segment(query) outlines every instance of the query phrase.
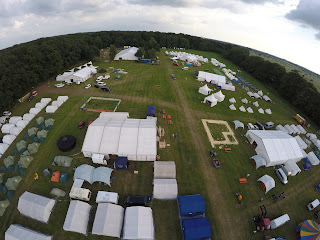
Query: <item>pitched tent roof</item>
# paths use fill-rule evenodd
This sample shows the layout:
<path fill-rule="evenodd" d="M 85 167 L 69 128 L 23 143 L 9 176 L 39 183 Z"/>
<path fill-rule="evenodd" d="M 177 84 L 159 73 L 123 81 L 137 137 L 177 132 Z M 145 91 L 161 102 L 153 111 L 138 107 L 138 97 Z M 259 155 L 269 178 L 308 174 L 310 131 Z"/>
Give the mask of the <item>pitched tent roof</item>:
<path fill-rule="evenodd" d="M 205 85 L 199 88 L 198 92 L 204 95 L 208 95 L 211 91 L 214 91 L 208 87 L 206 83 Z"/>
<path fill-rule="evenodd" d="M 20 197 L 19 200 L 18 205 L 18 209 L 21 214 L 33 219 L 41 222 L 48 223 L 51 213 L 56 203 L 56 200 L 45 197 L 25 191 Z"/>
<path fill-rule="evenodd" d="M 66 217 L 64 223 L 63 228 L 65 231 L 76 232 L 83 234 L 87 236 L 88 234 L 88 226 L 91 208 L 92 208 L 90 204 L 81 201 L 75 200 L 71 200 L 70 203 Z"/>
<path fill-rule="evenodd" d="M 36 115 L 42 110 L 39 108 L 31 108 L 29 111 L 30 114 L 32 114 Z"/>
<path fill-rule="evenodd" d="M 257 146 L 255 149 L 256 153 L 265 159 L 267 163 L 266 167 L 281 164 L 291 159 L 295 161 L 302 160 L 303 156 L 299 146 L 295 138 L 281 131 L 275 130 L 267 130 L 263 131 L 255 130 L 249 130 L 246 135 L 251 144 L 256 141 Z"/>
<path fill-rule="evenodd" d="M 150 240 L 155 240 L 154 222 L 153 220 L 152 209 L 148 207 L 135 206 L 137 207 L 127 207 L 125 213 L 124 223 L 123 230 L 123 234 L 122 239 L 125 240 L 133 240 L 137 239 Z"/>
<path fill-rule="evenodd" d="M 23 120 L 31 121 L 35 116 L 36 115 L 31 113 L 27 113 L 23 115 Z"/>
<path fill-rule="evenodd" d="M 304 149 L 308 148 L 308 145 L 302 140 L 300 136 L 296 136 L 294 137 L 297 141 L 297 142 L 302 149 Z"/>
<path fill-rule="evenodd" d="M 233 122 L 235 125 L 235 129 L 240 128 L 238 127 L 242 127 L 244 130 L 244 124 L 238 120 L 234 120 Z"/>
<path fill-rule="evenodd" d="M 51 106 L 55 106 L 60 107 L 62 105 L 63 105 L 64 102 L 61 100 L 57 101 L 59 100 L 56 100 L 52 102 L 51 105 Z"/>
<path fill-rule="evenodd" d="M 229 106 L 229 109 L 232 110 L 236 110 L 236 106 L 235 108 L 234 104 L 233 104 Z"/>
<path fill-rule="evenodd" d="M 195 194 L 197 195 L 192 195 L 178 196 L 178 204 L 179 214 L 180 218 L 189 217 L 201 216 L 205 214 L 205 202 L 203 196 L 199 194 Z"/>
<path fill-rule="evenodd" d="M 264 114 L 264 110 L 261 108 L 259 108 L 258 111 L 259 113 Z"/>
<path fill-rule="evenodd" d="M 275 182 L 273 178 L 268 175 L 265 175 L 263 176 L 256 181 L 258 181 L 262 182 L 264 184 L 265 188 L 265 193 L 266 193 L 271 190 L 271 189 L 275 187 Z"/>
<path fill-rule="evenodd" d="M 185 240 L 204 239 L 208 239 L 212 236 L 211 227 L 209 220 L 204 217 L 202 218 L 186 219 L 182 220 L 181 225 L 182 226 L 183 238 Z"/>
<path fill-rule="evenodd" d="M 257 169 L 262 166 L 266 166 L 266 160 L 262 157 L 258 155 L 255 155 L 250 158 L 252 159 L 255 161 L 255 165 L 256 169 Z"/>
<path fill-rule="evenodd" d="M 16 125 L 17 127 L 21 127 L 24 128 L 28 125 L 29 121 L 25 120 L 21 120 L 17 122 Z"/>
<path fill-rule="evenodd" d="M 272 114 L 272 111 L 269 109 L 265 109 L 265 112 L 268 114 Z"/>
<path fill-rule="evenodd" d="M 214 96 L 214 94 L 212 94 L 204 98 L 204 103 L 210 102 L 212 104 L 210 106 L 212 107 L 216 105 L 218 101 Z"/>
<path fill-rule="evenodd" d="M 153 182 L 154 187 L 153 194 L 153 198 L 157 199 L 166 200 L 176 199 L 178 194 L 178 187 L 176 179 L 154 179 Z"/>
<path fill-rule="evenodd" d="M 294 131 L 294 134 L 300 134 L 300 130 L 293 124 L 290 125 Z"/>
<path fill-rule="evenodd" d="M 276 126 L 276 130 L 279 130 L 285 133 L 289 133 L 288 132 L 283 126 L 279 124 L 279 125 Z"/>
<path fill-rule="evenodd" d="M 201 81 L 211 82 L 215 84 L 225 84 L 226 82 L 226 77 L 224 76 L 219 75 L 202 71 L 199 71 L 198 76 L 198 80 Z"/>
<path fill-rule="evenodd" d="M 301 134 L 306 134 L 306 130 L 300 125 L 297 125 L 295 126 L 299 129 Z"/>
<path fill-rule="evenodd" d="M 92 230 L 92 234 L 99 235 L 114 237 L 120 238 L 122 227 L 124 215 L 124 210 L 122 206 L 109 203 L 99 203 L 97 209 L 94 221 Z"/>
<path fill-rule="evenodd" d="M 57 101 L 61 101 L 65 102 L 70 98 L 67 96 L 58 96 Z"/>
<path fill-rule="evenodd" d="M 262 98 L 266 101 L 272 102 L 271 101 L 271 99 L 266 95 L 262 96 Z"/>
<path fill-rule="evenodd" d="M 9 134 L 10 133 L 10 129 L 16 126 L 13 124 L 7 123 L 9 124 L 4 124 L 1 128 L 2 133 L 5 134 Z"/>
<path fill-rule="evenodd" d="M 10 226 L 5 233 L 5 240 L 52 240 L 53 238 L 53 236 L 46 235 L 36 231 L 23 227 L 20 225 L 14 224 L 10 225 Z"/>
<path fill-rule="evenodd" d="M 101 112 L 99 116 L 99 118 L 114 118 L 118 119 L 118 118 L 122 119 L 126 119 L 129 118 L 129 113 L 127 112 Z"/>
<path fill-rule="evenodd" d="M 284 124 L 284 128 L 287 130 L 288 134 L 293 134 L 294 132 L 294 131 L 290 125 L 286 124 L 285 126 Z"/>
<path fill-rule="evenodd" d="M 45 111 L 47 112 L 45 113 L 55 113 L 58 108 L 57 106 L 53 106 L 49 105 L 51 106 L 47 106 Z"/>
<path fill-rule="evenodd" d="M 301 172 L 301 170 L 297 164 L 297 163 L 292 160 L 288 160 L 288 161 L 284 163 L 284 165 L 289 171 L 290 169 L 291 175 L 292 176 L 294 176 Z"/>
<path fill-rule="evenodd" d="M 53 99 L 49 98 L 42 98 L 40 102 L 43 103 L 47 104 Z"/>
<path fill-rule="evenodd" d="M 12 143 L 16 138 L 16 136 L 14 135 L 5 135 L 2 140 L 4 144 L 6 144 L 11 145 Z"/>
<path fill-rule="evenodd" d="M 316 135 L 311 133 L 307 133 L 306 135 L 310 140 L 317 139 L 317 136 Z"/>
<path fill-rule="evenodd" d="M 249 107 L 246 109 L 248 113 L 253 113 L 253 109 L 250 107 Z"/>
<path fill-rule="evenodd" d="M 235 98 L 232 98 L 228 100 L 230 101 L 228 102 L 232 103 L 236 103 L 236 102 Z"/>
<path fill-rule="evenodd" d="M 246 112 L 246 108 L 245 110 L 244 106 L 242 106 L 238 109 L 242 112 Z"/>
<path fill-rule="evenodd" d="M 46 105 L 47 104 L 43 103 L 39 102 L 40 103 L 36 103 L 35 108 L 43 109 Z"/>
<path fill-rule="evenodd" d="M 218 102 L 222 102 L 225 98 L 225 96 L 222 92 L 221 90 L 217 92 L 212 95 L 217 99 Z"/>
<path fill-rule="evenodd" d="M 311 151 L 311 153 L 310 151 L 307 155 L 307 157 L 312 165 L 319 165 L 320 161 L 319 160 L 315 154 L 315 153 Z"/>
<path fill-rule="evenodd" d="M 175 179 L 176 177 L 176 166 L 174 161 L 155 161 L 154 164 L 154 179 Z"/>
<path fill-rule="evenodd" d="M 135 55 L 139 49 L 140 48 L 135 47 L 131 47 L 126 49 L 125 49 L 121 51 L 117 54 L 116 55 L 114 59 L 115 60 L 120 60 L 120 58 L 123 60 L 138 60 L 138 56 L 137 58 Z"/>
<path fill-rule="evenodd" d="M 10 116 L 9 123 L 11 124 L 15 124 L 19 121 L 23 119 L 22 118 L 21 116 L 12 116 L 11 118 Z"/>

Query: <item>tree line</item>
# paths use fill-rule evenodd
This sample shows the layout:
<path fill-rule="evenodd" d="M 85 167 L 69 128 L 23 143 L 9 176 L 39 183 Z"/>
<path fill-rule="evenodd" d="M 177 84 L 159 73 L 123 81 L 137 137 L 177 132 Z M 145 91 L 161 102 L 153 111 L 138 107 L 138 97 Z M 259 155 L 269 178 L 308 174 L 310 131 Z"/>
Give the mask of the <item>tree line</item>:
<path fill-rule="evenodd" d="M 17 45 L 0 51 L 0 111 L 5 110 L 11 106 L 21 97 L 40 83 L 52 78 L 76 65 L 81 61 L 85 61 L 94 60 L 94 57 L 100 54 L 100 49 L 111 47 L 112 51 L 116 48 L 121 48 L 126 45 L 139 47 L 142 49 L 137 53 L 139 57 L 154 58 L 156 51 L 159 51 L 160 47 L 194 49 L 198 50 L 215 52 L 220 54 L 242 68 L 260 81 L 268 85 L 277 91 L 282 97 L 286 99 L 317 123 L 320 124 L 320 114 L 314 109 L 319 105 L 320 95 L 313 85 L 307 81 L 296 72 L 287 73 L 283 67 L 278 64 L 269 62 L 259 57 L 250 56 L 248 49 L 219 41 L 182 34 L 138 31 L 102 31 L 104 32 L 81 33 L 51 37 L 38 39 L 33 41 Z"/>

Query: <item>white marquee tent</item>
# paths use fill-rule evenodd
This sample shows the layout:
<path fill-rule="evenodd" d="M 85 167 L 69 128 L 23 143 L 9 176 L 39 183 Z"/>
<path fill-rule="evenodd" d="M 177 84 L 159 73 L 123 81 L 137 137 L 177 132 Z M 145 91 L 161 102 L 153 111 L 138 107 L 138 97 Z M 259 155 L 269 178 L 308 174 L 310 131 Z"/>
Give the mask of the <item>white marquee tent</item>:
<path fill-rule="evenodd" d="M 58 107 L 57 106 L 53 106 L 49 105 L 51 106 L 47 106 L 45 111 L 47 112 L 45 113 L 55 113 L 58 109 Z"/>
<path fill-rule="evenodd" d="M 16 125 L 18 127 L 24 128 L 28 125 L 29 121 L 25 120 L 21 120 L 17 122 Z"/>
<path fill-rule="evenodd" d="M 68 71 L 70 72 L 64 72 L 63 74 L 59 74 L 56 78 L 56 81 L 65 81 L 66 78 L 72 75 L 73 75 L 74 72 L 72 71 Z"/>
<path fill-rule="evenodd" d="M 58 96 L 57 101 L 62 101 L 64 103 L 65 102 L 70 98 L 67 96 Z"/>
<path fill-rule="evenodd" d="M 114 118 L 125 119 L 129 118 L 129 113 L 127 112 L 101 112 L 99 116 L 99 118 Z"/>
<path fill-rule="evenodd" d="M 131 47 L 126 49 L 125 49 L 121 51 L 117 54 L 116 55 L 114 59 L 115 60 L 138 60 L 138 56 L 137 58 L 135 55 L 139 48 L 135 47 Z"/>
<path fill-rule="evenodd" d="M 14 127 L 10 129 L 10 135 L 18 136 L 23 129 L 22 127 Z"/>
<path fill-rule="evenodd" d="M 154 164 L 154 178 L 157 179 L 175 179 L 176 177 L 176 166 L 174 161 L 155 161 Z"/>
<path fill-rule="evenodd" d="M 153 193 L 153 197 L 154 199 L 167 200 L 172 200 L 177 198 L 178 192 L 178 187 L 176 179 L 154 179 L 153 182 L 154 188 Z"/>
<path fill-rule="evenodd" d="M 25 191 L 20 197 L 19 200 L 18 205 L 18 209 L 21 214 L 28 217 L 41 222 L 48 223 L 51 213 L 56 203 L 56 200 L 45 197 Z"/>
<path fill-rule="evenodd" d="M 279 130 L 285 133 L 288 133 L 288 131 L 280 124 L 276 126 L 276 130 Z"/>
<path fill-rule="evenodd" d="M 205 104 L 209 104 L 211 108 L 212 107 L 214 106 L 217 105 L 218 100 L 214 97 L 214 94 L 212 94 L 204 98 L 204 102 Z"/>
<path fill-rule="evenodd" d="M 0 154 L 3 155 L 6 151 L 8 149 L 9 145 L 4 143 L 0 143 Z"/>
<path fill-rule="evenodd" d="M 221 84 L 226 84 L 226 77 L 224 76 L 219 75 L 202 71 L 199 71 L 198 76 L 198 80 L 201 81 L 211 82 L 211 83 L 220 85 Z"/>
<path fill-rule="evenodd" d="M 206 83 L 205 85 L 199 88 L 198 92 L 204 95 L 206 95 L 210 94 L 211 91 L 214 91 L 208 87 Z"/>
<path fill-rule="evenodd" d="M 294 131 L 290 125 L 286 124 L 285 126 L 284 124 L 284 128 L 287 130 L 288 134 L 291 134 L 289 135 L 294 134 Z"/>
<path fill-rule="evenodd" d="M 87 79 L 91 78 L 94 73 L 97 73 L 97 71 L 95 67 L 92 66 L 88 67 L 89 66 L 82 68 L 76 72 L 75 72 L 71 75 L 65 78 L 65 82 L 70 83 L 74 82 L 78 84 L 79 84 L 86 81 Z"/>
<path fill-rule="evenodd" d="M 275 130 L 267 130 L 263 131 L 255 130 L 249 130 L 246 135 L 251 145 L 254 143 L 258 146 L 254 149 L 258 155 L 265 159 L 267 163 L 267 167 L 281 164 L 291 159 L 295 161 L 295 162 L 300 161 L 303 157 L 300 147 L 296 139 L 289 135 L 281 131 Z"/>
<path fill-rule="evenodd" d="M 311 133 L 307 133 L 306 135 L 310 140 L 317 139 L 317 136 L 315 134 Z"/>
<path fill-rule="evenodd" d="M 273 178 L 268 175 L 265 175 L 263 176 L 256 181 L 258 181 L 262 182 L 265 187 L 265 194 L 273 188 L 275 187 L 275 182 Z"/>
<path fill-rule="evenodd" d="M 90 216 L 90 212 L 92 207 L 87 203 L 81 201 L 75 200 L 71 200 L 70 203 L 66 217 L 64 222 L 63 229 L 66 231 L 75 232 L 83 234 L 87 236 L 88 230 L 88 225 Z"/>
<path fill-rule="evenodd" d="M 125 213 L 124 223 L 123 230 L 123 234 L 122 239 L 125 240 L 135 240 L 139 239 L 148 240 L 154 240 L 155 238 L 154 224 L 152 212 L 152 209 L 148 207 L 144 207 L 139 206 L 135 207 L 127 207 Z"/>
<path fill-rule="evenodd" d="M 216 101 L 220 102 L 224 101 L 225 97 L 226 96 L 222 93 L 221 89 L 220 91 L 213 94 L 213 96 L 218 100 Z"/>
<path fill-rule="evenodd" d="M 5 233 L 5 240 L 52 240 L 53 238 L 52 236 L 46 235 L 36 231 L 20 226 L 22 225 L 13 224 L 12 223 Z"/>
<path fill-rule="evenodd" d="M 307 155 L 307 157 L 312 165 L 319 165 L 320 161 L 319 160 L 315 154 L 315 153 L 311 151 L 311 153 L 310 151 Z"/>
<path fill-rule="evenodd" d="M 236 106 L 235 108 L 234 104 L 231 104 L 229 107 L 230 110 L 236 110 Z"/>
<path fill-rule="evenodd" d="M 23 119 L 22 118 L 21 116 L 12 116 L 11 118 L 10 116 L 9 123 L 10 124 L 15 124 L 19 121 Z"/>
<path fill-rule="evenodd" d="M 300 173 L 301 171 L 301 170 L 297 164 L 297 163 L 292 160 L 289 160 L 284 163 L 284 166 L 287 170 L 289 174 L 290 172 L 290 176 L 294 176 Z"/>
<path fill-rule="evenodd" d="M 109 203 L 99 203 L 97 209 L 94 221 L 92 230 L 92 234 L 120 238 L 123 222 L 124 214 L 124 210 L 122 206 Z"/>
<path fill-rule="evenodd" d="M 64 102 L 61 100 L 56 100 L 52 102 L 51 105 L 52 106 L 57 106 L 58 108 L 62 105 L 63 105 Z"/>

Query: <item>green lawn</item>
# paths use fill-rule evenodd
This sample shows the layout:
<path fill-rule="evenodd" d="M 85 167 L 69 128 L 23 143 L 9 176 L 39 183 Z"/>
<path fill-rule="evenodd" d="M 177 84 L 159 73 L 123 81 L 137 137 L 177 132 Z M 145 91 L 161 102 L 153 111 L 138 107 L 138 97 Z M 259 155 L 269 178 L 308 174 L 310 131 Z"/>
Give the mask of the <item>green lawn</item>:
<path fill-rule="evenodd" d="M 251 102 L 245 91 L 236 85 L 236 92 L 222 91 L 226 96 L 226 100 L 212 108 L 202 103 L 204 96 L 198 93 L 198 88 L 202 85 L 196 80 L 195 70 L 207 69 L 211 72 L 220 73 L 221 71 L 209 63 L 198 68 L 190 67 L 188 71 L 183 71 L 181 66 L 174 67 L 163 51 L 159 54 L 161 63 L 157 65 L 142 64 L 133 62 L 106 62 L 100 57 L 93 63 L 100 68 L 123 68 L 128 74 L 121 74 L 119 81 L 113 78 L 119 74 L 108 71 L 112 77 L 105 81 L 112 91 L 106 93 L 96 88 L 84 89 L 85 84 L 66 86 L 61 89 L 54 88 L 55 81 L 47 82 L 39 88 L 39 95 L 29 103 L 18 103 L 11 111 L 18 116 L 24 114 L 42 97 L 50 97 L 54 99 L 59 95 L 69 95 L 70 99 L 54 114 L 46 114 L 43 110 L 38 116 L 51 117 L 55 119 L 54 128 L 50 131 L 46 140 L 41 146 L 16 192 L 11 204 L 0 221 L 0 239 L 3 239 L 4 233 L 11 223 L 16 223 L 47 234 L 54 235 L 54 239 L 114 239 L 112 238 L 90 235 L 86 237 L 76 233 L 66 232 L 62 229 L 69 203 L 69 196 L 59 199 L 48 224 L 43 224 L 24 217 L 17 210 L 17 200 L 24 190 L 50 197 L 49 192 L 54 186 L 69 192 L 72 184 L 73 168 L 85 163 L 92 164 L 91 160 L 82 156 L 81 149 L 87 128 L 77 129 L 78 122 L 84 121 L 88 122 L 97 118 L 99 113 L 80 110 L 80 106 L 91 96 L 113 97 L 122 99 L 117 111 L 128 111 L 131 118 L 144 118 L 148 105 L 155 105 L 158 119 L 157 124 L 165 129 L 165 141 L 171 145 L 159 151 L 162 160 L 175 161 L 177 168 L 177 178 L 179 195 L 202 193 L 206 202 L 206 214 L 212 225 L 213 239 L 227 239 L 228 234 L 237 233 L 237 240 L 262 239 L 262 234 L 253 234 L 254 226 L 252 217 L 259 212 L 259 200 L 262 196 L 270 218 L 275 218 L 285 213 L 289 214 L 291 221 L 279 229 L 267 233 L 276 236 L 287 236 L 287 239 L 295 239 L 295 225 L 306 219 L 313 218 L 313 213 L 306 210 L 306 204 L 318 197 L 319 193 L 314 190 L 314 186 L 320 182 L 320 178 L 317 167 L 310 171 L 303 172 L 295 177 L 290 177 L 288 185 L 282 185 L 276 176 L 273 168 L 255 169 L 250 158 L 256 153 L 245 137 L 246 131 L 240 128 L 234 132 L 240 145 L 231 145 L 232 153 L 227 153 L 216 147 L 217 157 L 222 164 L 222 168 L 214 168 L 208 151 L 212 148 L 200 119 L 226 120 L 234 130 L 233 120 L 238 119 L 244 123 L 273 121 L 277 124 L 295 123 L 292 117 L 297 111 L 289 103 L 242 71 L 242 76 L 269 95 L 273 102 L 268 103 L 258 99 L 261 108 L 271 108 L 273 115 L 260 114 L 256 111 L 252 114 L 229 110 L 229 98 L 233 97 L 237 100 L 236 107 L 249 106 L 241 103 L 241 99 L 246 97 Z M 127 171 L 116 171 L 111 187 L 97 184 L 90 185 L 86 183 L 84 187 L 89 188 L 93 193 L 90 203 L 93 207 L 89 227 L 91 232 L 96 207 L 95 198 L 98 190 L 118 192 L 120 196 L 119 204 L 123 204 L 123 196 L 130 194 L 152 195 L 153 164 L 144 162 L 136 162 L 137 174 Z M 151 205 L 155 222 L 156 240 L 181 239 L 181 232 L 176 201 L 164 201 L 154 200 Z M 57 149 L 56 142 L 59 137 L 66 134 L 73 134 L 77 140 L 76 148 L 66 154 L 74 157 L 73 165 L 69 168 L 50 166 L 55 155 L 65 155 Z M 49 177 L 43 177 L 42 172 L 46 167 L 70 174 L 68 183 L 51 183 Z M 272 176 L 276 182 L 276 188 L 265 195 L 256 180 L 265 174 Z M 190 52 L 205 56 L 214 57 L 223 62 L 234 71 L 238 68 L 217 54 L 190 50 Z M 160 112 L 164 108 L 172 117 L 173 125 L 168 125 L 166 120 L 160 118 Z M 209 124 L 213 135 L 221 136 L 221 131 L 225 129 L 219 125 Z M 273 203 L 270 196 L 285 191 L 286 199 Z M 244 207 L 236 208 L 237 202 L 235 192 L 240 192 L 243 197 Z M 237 179 L 245 177 L 250 174 L 247 184 L 240 184 Z M 13 152 L 13 144 L 0 161 L 1 165 L 4 158 Z M 28 129 L 25 129 L 14 143 L 22 139 Z M 182 92 L 186 102 L 181 102 L 178 91 Z M 15 176 L 16 172 L 6 173 L 5 178 Z M 187 116 L 182 107 L 187 107 L 191 114 Z M 233 226 L 226 230 L 225 219 L 231 219 L 227 226 Z M 196 133 L 201 141 L 196 141 L 191 137 Z M 95 84 L 96 77 L 85 82 Z M 171 78 L 171 73 L 176 75 L 176 83 Z M 36 172 L 40 175 L 38 180 L 33 179 Z M 189 118 L 195 121 L 193 125 L 188 124 Z M 318 127 L 312 123 L 311 132 Z M 0 193 L 0 201 L 7 197 Z M 178 139 L 172 138 L 172 134 L 178 134 Z M 112 159 L 107 166 L 112 167 Z M 34 124 L 34 119 L 27 128 Z M 198 151 L 205 148 L 205 152 Z M 221 193 L 218 197 L 215 192 Z M 226 209 L 225 213 L 220 211 Z M 20 159 L 16 157 L 16 162 Z"/>

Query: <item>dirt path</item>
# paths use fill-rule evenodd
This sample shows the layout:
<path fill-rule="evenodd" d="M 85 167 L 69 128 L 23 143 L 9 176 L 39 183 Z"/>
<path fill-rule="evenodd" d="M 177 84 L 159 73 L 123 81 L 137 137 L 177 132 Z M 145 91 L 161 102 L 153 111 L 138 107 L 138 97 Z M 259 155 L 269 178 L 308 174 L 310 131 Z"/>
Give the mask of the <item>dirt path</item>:
<path fill-rule="evenodd" d="M 208 158 L 208 152 L 204 144 L 200 144 L 203 140 L 199 134 L 197 129 L 198 121 L 194 116 L 196 116 L 193 111 L 189 108 L 187 104 L 182 104 L 188 102 L 178 85 L 177 80 L 172 80 L 172 88 L 175 89 L 178 100 L 177 104 L 181 109 L 184 115 L 186 122 L 191 134 L 190 139 L 192 139 L 193 149 L 197 154 L 202 173 L 204 178 L 204 182 L 213 210 L 210 215 L 214 216 L 215 220 L 224 228 L 219 228 L 219 236 L 218 238 L 215 232 L 213 239 L 232 239 L 236 240 L 238 235 L 233 222 L 233 217 L 227 213 L 229 212 L 225 203 L 218 181 L 213 173 L 211 168 L 208 168 L 208 162 L 211 162 Z M 167 68 L 170 71 L 170 68 L 167 61 L 164 61 L 164 64 L 168 64 Z M 169 72 L 171 76 L 172 72 Z"/>

